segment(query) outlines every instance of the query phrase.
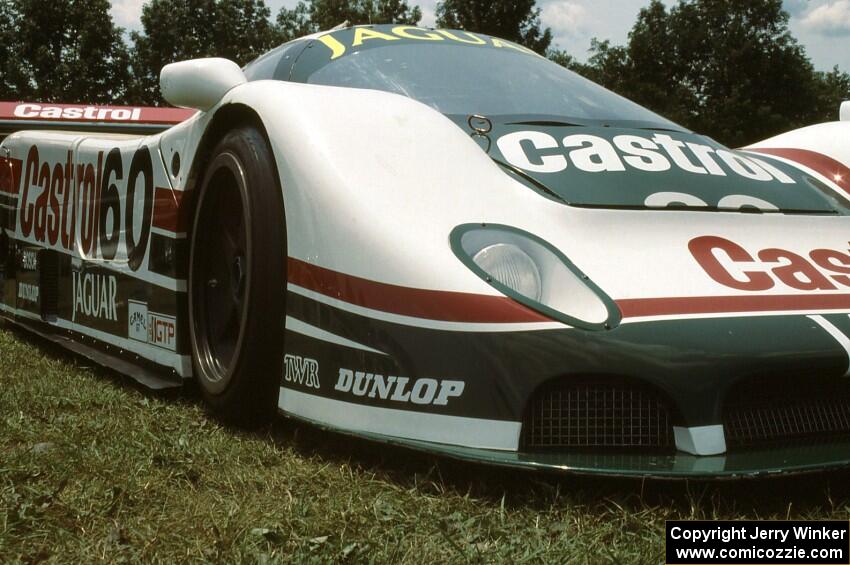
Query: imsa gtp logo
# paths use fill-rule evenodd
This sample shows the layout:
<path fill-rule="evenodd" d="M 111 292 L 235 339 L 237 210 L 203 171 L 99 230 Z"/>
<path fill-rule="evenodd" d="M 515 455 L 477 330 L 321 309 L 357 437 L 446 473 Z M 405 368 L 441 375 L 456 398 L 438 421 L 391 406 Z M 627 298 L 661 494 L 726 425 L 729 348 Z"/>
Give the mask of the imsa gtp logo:
<path fill-rule="evenodd" d="M 176 352 L 176 318 L 172 316 L 168 316 L 152 312 L 149 312 L 147 321 L 148 337 L 148 343 Z"/>
<path fill-rule="evenodd" d="M 148 311 L 147 303 L 128 300 L 128 337 L 136 341 L 153 345 L 175 352 L 177 348 L 176 337 L 176 317 Z"/>

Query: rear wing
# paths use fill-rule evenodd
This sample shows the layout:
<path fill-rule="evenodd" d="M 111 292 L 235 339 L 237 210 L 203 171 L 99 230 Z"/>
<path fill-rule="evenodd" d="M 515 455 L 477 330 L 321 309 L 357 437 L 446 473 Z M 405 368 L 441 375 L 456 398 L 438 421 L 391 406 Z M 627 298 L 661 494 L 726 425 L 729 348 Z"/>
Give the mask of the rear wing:
<path fill-rule="evenodd" d="M 139 134 L 154 134 L 165 130 L 188 119 L 195 114 L 195 110 L 175 108 L 79 105 L 24 102 L 0 102 L 0 141 L 13 132 L 22 130 L 43 129 Z"/>

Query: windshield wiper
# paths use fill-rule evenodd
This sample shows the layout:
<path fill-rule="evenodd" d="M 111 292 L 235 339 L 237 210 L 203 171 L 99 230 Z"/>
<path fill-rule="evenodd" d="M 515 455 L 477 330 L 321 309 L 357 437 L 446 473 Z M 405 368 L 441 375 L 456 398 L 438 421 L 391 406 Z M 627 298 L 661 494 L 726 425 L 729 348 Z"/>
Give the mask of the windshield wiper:
<path fill-rule="evenodd" d="M 508 122 L 507 125 L 519 125 L 540 126 L 544 127 L 549 126 L 582 127 L 587 127 L 586 124 L 582 124 L 557 120 L 546 119 L 544 120 L 525 120 Z"/>
<path fill-rule="evenodd" d="M 641 121 L 622 120 L 612 119 L 607 120 L 591 119 L 584 120 L 580 119 L 572 120 L 553 117 L 542 116 L 538 118 L 521 119 L 506 121 L 505 125 L 520 125 L 544 127 L 586 127 L 615 128 L 654 131 L 667 131 L 679 133 L 688 132 L 686 129 L 671 125 Z"/>
<path fill-rule="evenodd" d="M 763 210 L 752 207 L 734 208 L 723 208 L 715 206 L 698 206 L 672 205 L 661 207 L 654 207 L 638 204 L 618 204 L 584 203 L 570 202 L 570 206 L 579 208 L 598 209 L 633 210 L 666 211 L 719 212 L 765 215 L 821 215 L 836 216 L 842 214 L 837 210 L 795 209 L 767 210 Z"/>

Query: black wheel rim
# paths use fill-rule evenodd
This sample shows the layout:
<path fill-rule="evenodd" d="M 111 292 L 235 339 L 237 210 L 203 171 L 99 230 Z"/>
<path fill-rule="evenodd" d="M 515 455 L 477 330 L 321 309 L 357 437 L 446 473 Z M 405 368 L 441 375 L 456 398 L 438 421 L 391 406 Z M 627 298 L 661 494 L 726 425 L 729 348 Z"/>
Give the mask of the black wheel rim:
<path fill-rule="evenodd" d="M 201 370 L 199 377 L 207 389 L 214 393 L 221 392 L 227 385 L 238 360 L 249 297 L 249 240 L 247 215 L 244 200 L 244 177 L 237 161 L 226 153 L 218 158 L 203 192 L 194 237 L 192 254 L 190 307 L 192 311 L 192 333 L 196 358 Z"/>

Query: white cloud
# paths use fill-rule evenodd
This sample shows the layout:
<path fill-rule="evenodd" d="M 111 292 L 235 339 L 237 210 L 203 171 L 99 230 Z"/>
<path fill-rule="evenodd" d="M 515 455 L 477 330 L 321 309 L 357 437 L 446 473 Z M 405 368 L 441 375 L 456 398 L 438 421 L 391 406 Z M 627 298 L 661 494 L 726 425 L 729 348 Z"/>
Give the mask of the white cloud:
<path fill-rule="evenodd" d="M 802 18 L 802 24 L 804 28 L 822 35 L 831 36 L 839 36 L 850 35 L 850 0 L 838 0 L 815 7 Z"/>
<path fill-rule="evenodd" d="M 425 26 L 434 26 L 436 18 L 436 0 L 426 0 L 419 2 L 408 2 L 408 5 L 412 6 L 417 5 L 420 7 L 422 13 L 422 17 L 420 21 L 420 25 Z"/>
<path fill-rule="evenodd" d="M 146 0 L 112 0 L 111 5 L 111 14 L 116 25 L 130 29 L 138 29 L 141 27 L 140 20 L 142 10 L 142 6 Z"/>
<path fill-rule="evenodd" d="M 588 12 L 584 6 L 574 1 L 563 1 L 546 3 L 542 8 L 541 15 L 541 20 L 544 25 L 552 28 L 553 34 L 557 37 L 583 35 L 586 31 Z"/>
<path fill-rule="evenodd" d="M 793 17 L 799 16 L 811 7 L 810 0 L 783 0 L 783 8 Z"/>

